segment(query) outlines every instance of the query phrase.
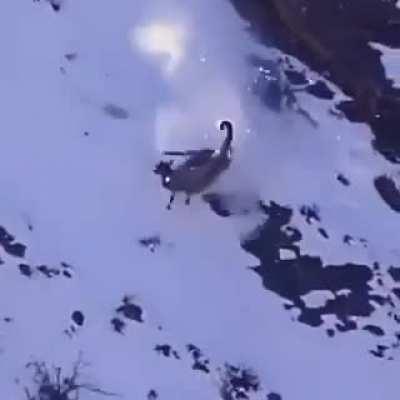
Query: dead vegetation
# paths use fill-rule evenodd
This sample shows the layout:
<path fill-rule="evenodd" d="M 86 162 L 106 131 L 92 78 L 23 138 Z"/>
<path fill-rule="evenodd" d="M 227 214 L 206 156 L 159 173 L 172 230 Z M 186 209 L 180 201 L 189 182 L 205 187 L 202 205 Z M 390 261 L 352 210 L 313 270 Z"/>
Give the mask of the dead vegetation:
<path fill-rule="evenodd" d="M 115 396 L 117 394 L 105 391 L 95 385 L 81 381 L 81 370 L 85 365 L 80 355 L 74 364 L 70 373 L 66 374 L 61 367 L 54 367 L 50 368 L 43 362 L 35 361 L 27 363 L 26 368 L 33 371 L 33 384 L 31 389 L 25 386 L 24 391 L 26 396 L 26 400 L 79 400 L 81 391 L 86 391 L 96 393 L 105 396 Z"/>

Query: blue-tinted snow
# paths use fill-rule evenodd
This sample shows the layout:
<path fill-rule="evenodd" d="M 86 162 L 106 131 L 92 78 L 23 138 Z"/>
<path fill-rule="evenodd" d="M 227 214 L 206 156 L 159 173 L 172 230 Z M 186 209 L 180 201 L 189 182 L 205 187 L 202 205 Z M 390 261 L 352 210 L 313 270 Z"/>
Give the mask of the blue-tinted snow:
<path fill-rule="evenodd" d="M 0 159 L 0 224 L 27 248 L 23 262 L 36 271 L 29 277 L 19 272 L 20 259 L 1 250 L 0 283 L 0 386 L 3 399 L 24 398 L 23 387 L 33 385 L 25 364 L 34 359 L 69 370 L 80 352 L 90 364 L 84 371 L 86 380 L 126 398 L 144 399 L 154 389 L 161 399 L 218 399 L 225 363 L 255 370 L 263 390 L 247 393 L 256 400 L 271 392 L 280 393 L 285 400 L 320 399 L 391 399 L 397 394 L 397 364 L 371 357 L 368 350 L 377 344 L 375 336 L 359 330 L 329 338 L 323 331 L 300 324 L 282 307 L 283 299 L 262 287 L 261 278 L 247 268 L 260 262 L 241 247 L 241 240 L 266 218 L 257 207 L 244 216 L 221 218 L 198 198 L 187 208 L 179 198 L 172 212 L 164 210 L 168 197 L 151 171 L 162 150 L 217 145 L 221 139 L 216 128 L 218 120 L 229 117 L 235 124 L 235 159 L 232 167 L 214 188 L 252 206 L 259 199 L 290 206 L 294 211 L 291 223 L 302 232 L 301 253 L 320 256 L 325 264 L 361 263 L 370 266 L 378 260 L 384 270 L 399 263 L 398 238 L 399 221 L 374 190 L 373 179 L 380 174 L 393 173 L 393 167 L 371 150 L 368 128 L 332 117 L 329 113 L 332 103 L 299 93 L 300 104 L 319 122 L 317 130 L 296 113 L 271 114 L 249 90 L 255 71 L 246 61 L 250 52 L 266 58 L 276 56 L 253 42 L 230 5 L 222 1 L 153 1 L 149 2 L 63 1 L 57 13 L 48 2 L 8 1 L 3 6 L 0 31 L 2 53 L 0 106 L 3 111 L 0 121 L 2 152 Z M 167 54 L 149 54 L 132 39 L 133 29 L 160 23 L 178 27 L 184 32 L 182 55 L 171 67 Z M 125 295 L 143 310 L 143 323 L 126 318 L 123 336 L 115 332 L 110 322 Z M 322 227 L 329 232 L 329 241 L 320 235 L 314 224 L 308 224 L 299 210 L 304 205 L 318 204 Z M 193 360 L 187 350 L 189 343 L 198 347 L 210 364 L 209 374 L 192 370 Z M 63 271 L 63 263 L 73 266 L 71 278 L 60 274 L 50 278 L 34 269 L 42 264 Z M 177 350 L 183 360 L 162 358 L 153 349 L 161 342 Z M 365 322 L 396 330 L 384 311 L 379 311 Z M 71 315 L 78 309 L 86 319 L 73 335 L 64 334 L 71 327 Z M 331 295 L 319 291 L 304 297 L 311 307 L 322 303 Z M 162 239 L 153 253 L 137 241 L 156 235 Z M 342 239 L 344 235 L 368 239 L 368 247 L 346 245 Z M 352 182 L 348 188 L 335 180 L 341 172 Z M 105 113 L 111 103 L 121 118 Z M 98 394 L 84 392 L 80 398 L 99 398 Z M 71 52 L 78 55 L 72 63 L 64 57 Z M 331 84 L 337 99 L 343 96 Z"/>

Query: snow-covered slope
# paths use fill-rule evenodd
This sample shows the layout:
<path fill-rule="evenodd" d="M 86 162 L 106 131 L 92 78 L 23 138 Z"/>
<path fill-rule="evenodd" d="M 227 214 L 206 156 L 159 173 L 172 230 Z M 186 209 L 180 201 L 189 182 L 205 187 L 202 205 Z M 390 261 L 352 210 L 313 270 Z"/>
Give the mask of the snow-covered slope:
<path fill-rule="evenodd" d="M 317 123 L 316 127 L 296 112 L 275 113 L 266 108 L 251 88 L 259 70 L 247 62 L 250 55 L 276 60 L 281 54 L 256 44 L 227 1 L 111 1 L 95 0 L 58 2 L 5 0 L 0 26 L 2 55 L 0 70 L 1 88 L 0 226 L 0 390 L 2 399 L 25 399 L 27 387 L 33 399 L 38 400 L 41 375 L 25 365 L 30 362 L 44 362 L 47 368 L 60 367 L 68 375 L 79 357 L 90 365 L 81 370 L 83 382 L 130 399 L 326 399 L 395 399 L 397 386 L 398 306 L 395 284 L 400 255 L 397 247 L 398 217 L 381 199 L 372 184 L 375 176 L 397 173 L 389 163 L 372 151 L 368 128 L 340 119 L 328 112 L 342 95 L 334 86 L 335 100 L 319 100 L 307 93 L 296 93 L 299 103 Z M 171 211 L 165 209 L 168 197 L 152 170 L 162 150 L 216 146 L 221 140 L 215 124 L 226 117 L 235 123 L 234 163 L 211 191 L 226 197 L 230 216 L 223 219 L 198 197 L 187 208 L 179 197 Z M 98 391 L 81 390 L 80 399 L 103 397 Z M 306 317 L 315 312 L 317 324 Z M 306 72 L 309 79 L 317 79 L 310 70 Z"/>

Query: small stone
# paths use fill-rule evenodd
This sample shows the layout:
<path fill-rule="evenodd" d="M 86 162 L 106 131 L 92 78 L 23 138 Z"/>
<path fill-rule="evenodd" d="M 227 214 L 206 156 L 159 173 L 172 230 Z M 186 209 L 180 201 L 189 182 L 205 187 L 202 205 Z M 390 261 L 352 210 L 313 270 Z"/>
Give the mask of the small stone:
<path fill-rule="evenodd" d="M 282 400 L 282 398 L 278 393 L 272 392 L 267 395 L 267 400 Z"/>
<path fill-rule="evenodd" d="M 153 389 L 149 391 L 147 397 L 148 400 L 154 400 L 158 399 L 158 393 Z"/>
<path fill-rule="evenodd" d="M 341 173 L 336 176 L 337 180 L 345 186 L 349 186 L 350 185 L 350 181 L 342 174 Z"/>
<path fill-rule="evenodd" d="M 72 319 L 78 326 L 82 326 L 84 323 L 85 318 L 83 313 L 81 311 L 77 310 L 73 312 L 71 316 Z"/>
<path fill-rule="evenodd" d="M 26 246 L 20 243 L 16 243 L 14 244 L 10 244 L 4 245 L 4 250 L 9 254 L 15 257 L 22 258 L 24 258 L 26 250 Z"/>
<path fill-rule="evenodd" d="M 121 320 L 118 318 L 113 318 L 111 321 L 111 323 L 115 331 L 119 333 L 123 333 L 123 329 L 125 328 L 125 323 Z"/>
<path fill-rule="evenodd" d="M 141 323 L 143 322 L 143 310 L 137 305 L 130 302 L 129 298 L 125 297 L 123 300 L 124 304 L 116 309 L 117 312 L 123 314 L 125 318 L 129 319 L 134 320 Z"/>
<path fill-rule="evenodd" d="M 326 239 L 329 239 L 329 235 L 328 234 L 324 228 L 318 228 L 318 231 L 321 235 L 322 236 Z"/>
<path fill-rule="evenodd" d="M 71 62 L 75 60 L 77 57 L 77 53 L 68 53 L 63 56 L 67 59 L 65 60 L 67 60 Z"/>
<path fill-rule="evenodd" d="M 31 277 L 32 275 L 32 270 L 30 266 L 26 264 L 20 264 L 19 267 L 19 269 L 22 275 L 24 275 L 28 277 Z"/>

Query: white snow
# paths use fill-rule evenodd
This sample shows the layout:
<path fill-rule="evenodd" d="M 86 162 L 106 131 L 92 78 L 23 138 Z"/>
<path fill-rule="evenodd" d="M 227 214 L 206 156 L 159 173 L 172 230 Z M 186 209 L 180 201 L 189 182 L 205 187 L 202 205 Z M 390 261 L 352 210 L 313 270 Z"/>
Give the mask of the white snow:
<path fill-rule="evenodd" d="M 216 368 L 226 362 L 246 365 L 256 370 L 266 390 L 281 392 L 283 400 L 392 399 L 397 391 L 398 371 L 397 363 L 383 363 L 367 355 L 368 341 L 363 334 L 354 333 L 329 340 L 321 331 L 293 322 L 283 309 L 280 297 L 263 289 L 259 277 L 246 268 L 259 262 L 240 247 L 240 237 L 263 220 L 258 216 L 223 219 L 211 213 L 207 205 L 195 198 L 188 208 L 179 196 L 171 212 L 164 210 L 169 197 L 152 171 L 162 150 L 215 146 L 222 140 L 214 124 L 225 117 L 234 120 L 236 130 L 234 164 L 215 189 L 297 206 L 314 202 L 320 205 L 323 225 L 334 238 L 323 246 L 319 235 L 296 214 L 294 221 L 304 234 L 302 252 L 320 254 L 328 262 L 383 260 L 387 264 L 400 261 L 391 250 L 397 248 L 399 223 L 376 195 L 370 179 L 391 167 L 371 150 L 368 128 L 330 117 L 326 106 L 305 95 L 300 98 L 320 124 L 317 130 L 294 114 L 273 115 L 245 90 L 253 73 L 245 61 L 245 55 L 260 48 L 245 34 L 245 26 L 228 3 L 221 0 L 193 1 L 98 1 L 65 2 L 57 14 L 44 2 L 6 0 L 0 20 L 1 67 L 1 91 L 0 224 L 28 246 L 27 263 L 54 266 L 64 261 L 74 265 L 73 279 L 34 277 L 30 280 L 17 272 L 18 260 L 0 254 L 7 264 L 0 266 L 0 319 L 10 314 L 15 322 L 0 325 L 0 386 L 3 399 L 23 398 L 22 386 L 30 384 L 24 365 L 33 358 L 69 368 L 80 350 L 89 363 L 87 379 L 128 399 L 143 399 L 151 388 L 158 390 L 161 399 L 210 399 L 219 397 Z M 124 336 L 112 331 L 110 321 L 125 294 L 132 295 L 145 312 L 145 323 L 128 322 Z M 213 363 L 210 377 L 191 370 L 185 344 L 195 343 Z M 351 250 L 338 239 L 346 233 L 366 237 L 371 244 L 368 250 Z M 82 310 L 87 318 L 83 327 L 71 338 L 64 334 L 74 310 Z M 183 354 L 183 362 L 158 356 L 152 349 L 158 343 L 169 343 Z M 137 244 L 138 238 L 158 233 L 164 243 L 153 253 Z M 101 110 L 105 103 L 113 103 L 127 111 L 129 119 L 112 119 Z M 348 189 L 335 182 L 334 171 L 343 171 L 353 183 Z M 132 46 L 132 32 L 139 32 L 141 46 Z M 76 51 L 77 59 L 70 63 L 63 56 Z M 186 27 L 177 33 L 163 24 Z M 169 61 L 153 56 L 158 52 L 167 54 Z M 82 399 L 96 397 L 82 392 Z M 33 232 L 27 229 L 27 220 L 33 225 Z"/>
<path fill-rule="evenodd" d="M 381 59 L 384 66 L 387 78 L 393 80 L 393 86 L 396 88 L 400 88 L 400 50 L 383 45 L 379 43 L 373 42 L 369 42 L 370 46 L 378 50 L 382 53 Z"/>
<path fill-rule="evenodd" d="M 135 28 L 130 35 L 133 46 L 138 46 L 143 51 L 156 54 L 159 53 L 167 55 L 169 59 L 169 61 L 166 66 L 166 72 L 172 73 L 178 66 L 184 55 L 184 46 L 183 41 L 184 33 L 182 28 L 178 26 L 170 25 L 163 23 L 154 23 L 154 24 L 147 26 Z"/>

